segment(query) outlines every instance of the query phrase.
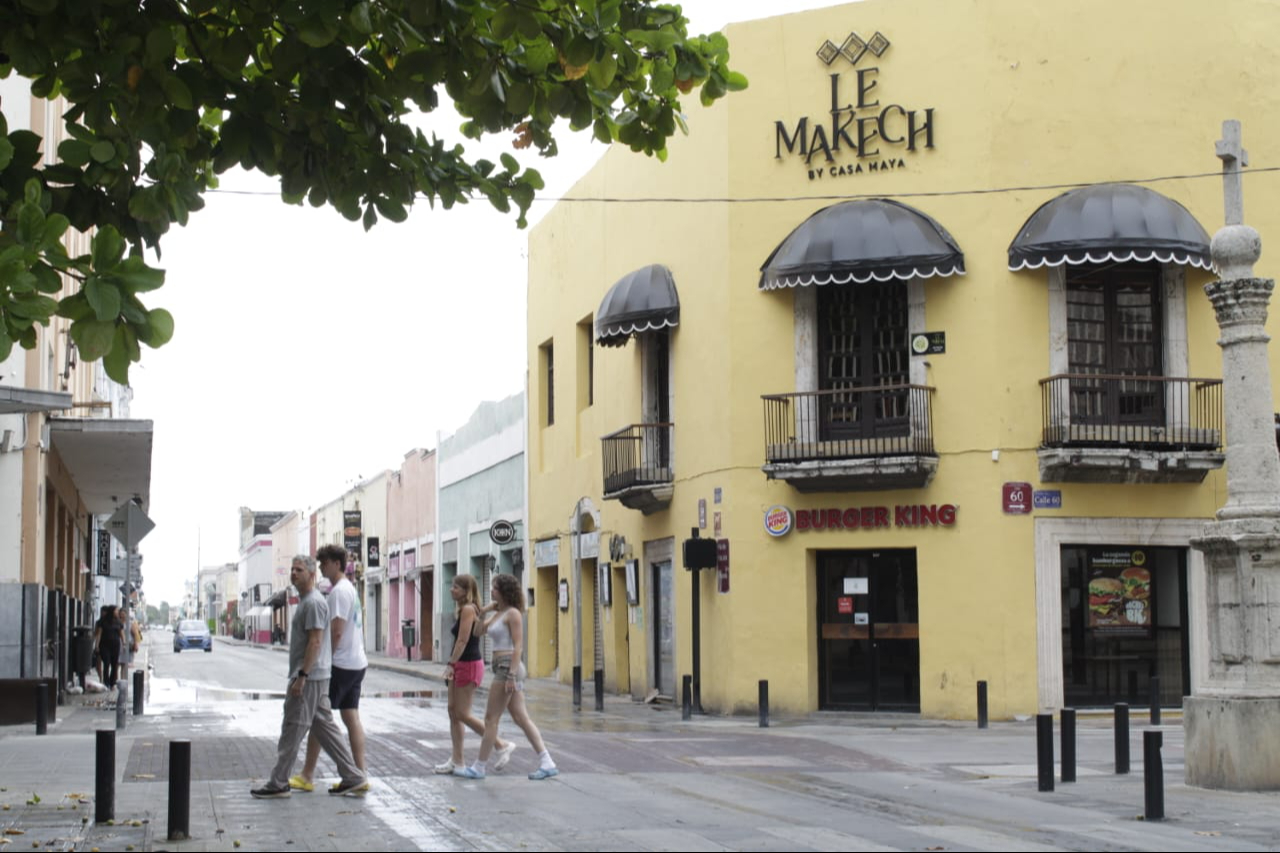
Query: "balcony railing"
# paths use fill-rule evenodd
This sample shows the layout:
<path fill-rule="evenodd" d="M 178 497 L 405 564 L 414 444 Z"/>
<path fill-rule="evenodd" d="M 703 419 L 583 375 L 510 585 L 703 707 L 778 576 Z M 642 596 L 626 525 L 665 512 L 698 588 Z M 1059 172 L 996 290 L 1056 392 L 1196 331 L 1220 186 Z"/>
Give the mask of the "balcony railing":
<path fill-rule="evenodd" d="M 934 456 L 931 403 L 932 387 L 906 384 L 884 386 L 868 386 L 834 390 L 763 395 L 767 462 L 780 463 L 900 456 Z"/>
<path fill-rule="evenodd" d="M 673 480 L 671 457 L 674 425 L 669 423 L 632 424 L 602 438 L 604 493 L 609 496 L 640 487 L 670 485 Z"/>
<path fill-rule="evenodd" d="M 1155 450 L 1220 450 L 1223 437 L 1222 380 L 1152 376 L 1089 374 L 1061 374 L 1041 380 L 1043 424 L 1043 446 L 1048 447 L 1119 447 Z"/>

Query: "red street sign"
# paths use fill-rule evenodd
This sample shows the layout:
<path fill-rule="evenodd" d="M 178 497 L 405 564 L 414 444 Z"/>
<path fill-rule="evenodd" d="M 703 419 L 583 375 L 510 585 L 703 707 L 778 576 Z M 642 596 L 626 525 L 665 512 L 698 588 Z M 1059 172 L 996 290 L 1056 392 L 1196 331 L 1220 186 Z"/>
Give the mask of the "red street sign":
<path fill-rule="evenodd" d="M 838 599 L 838 614 L 853 614 L 853 596 L 840 596 Z"/>
<path fill-rule="evenodd" d="M 1033 503 L 1033 490 L 1030 483 L 1022 482 L 1005 482 L 1002 489 L 1002 506 L 1005 514 L 1031 514 Z"/>
<path fill-rule="evenodd" d="M 728 593 L 730 588 L 729 559 L 729 539 L 717 539 L 717 579 L 718 593 Z M 717 521 L 720 514 L 716 513 Z"/>

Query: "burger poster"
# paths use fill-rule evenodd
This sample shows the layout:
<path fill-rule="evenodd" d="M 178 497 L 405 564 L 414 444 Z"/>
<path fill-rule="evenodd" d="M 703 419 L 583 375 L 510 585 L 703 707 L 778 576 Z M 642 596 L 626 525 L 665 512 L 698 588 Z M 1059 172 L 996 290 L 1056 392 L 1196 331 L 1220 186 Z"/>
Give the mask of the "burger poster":
<path fill-rule="evenodd" d="M 1149 634 L 1152 624 L 1151 601 L 1151 575 L 1145 551 L 1138 549 L 1098 549 L 1089 552 L 1088 581 L 1088 628 L 1100 633 L 1125 634 Z"/>

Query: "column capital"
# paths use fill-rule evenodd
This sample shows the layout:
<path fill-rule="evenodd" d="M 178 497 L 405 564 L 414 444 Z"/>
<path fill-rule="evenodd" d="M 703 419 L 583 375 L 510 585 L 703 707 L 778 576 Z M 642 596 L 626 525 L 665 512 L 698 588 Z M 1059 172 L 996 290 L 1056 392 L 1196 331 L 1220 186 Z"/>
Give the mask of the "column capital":
<path fill-rule="evenodd" d="M 1214 308 L 1219 326 L 1224 329 L 1244 325 L 1265 326 L 1268 314 L 1268 305 L 1274 286 L 1274 279 L 1253 277 L 1211 281 L 1204 289 Z"/>

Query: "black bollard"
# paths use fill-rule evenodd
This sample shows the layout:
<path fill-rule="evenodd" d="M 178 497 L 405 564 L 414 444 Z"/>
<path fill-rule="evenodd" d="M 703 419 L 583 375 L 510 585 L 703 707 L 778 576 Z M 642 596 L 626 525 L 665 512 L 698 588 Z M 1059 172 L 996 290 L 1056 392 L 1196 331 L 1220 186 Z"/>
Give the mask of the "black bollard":
<path fill-rule="evenodd" d="M 595 702 L 595 710 L 602 713 L 604 709 L 604 673 L 602 669 L 595 669 L 594 674 Z"/>
<path fill-rule="evenodd" d="M 1127 671 L 1127 688 L 1129 704 L 1136 704 L 1138 700 L 1138 675 L 1135 669 Z"/>
<path fill-rule="evenodd" d="M 1129 706 L 1125 703 L 1116 703 L 1114 711 L 1114 734 L 1115 774 L 1126 774 L 1130 772 L 1129 717 Z"/>
<path fill-rule="evenodd" d="M 1157 726 L 1161 725 L 1160 684 L 1160 680 L 1158 676 L 1151 676 L 1149 683 L 1149 703 L 1150 725 Z"/>
<path fill-rule="evenodd" d="M 692 675 L 684 675 L 682 679 L 682 720 L 690 720 L 692 715 Z"/>
<path fill-rule="evenodd" d="M 36 706 L 35 713 L 36 735 L 47 735 L 48 706 L 48 695 L 49 691 L 47 682 L 39 682 L 36 687 Z"/>
<path fill-rule="evenodd" d="M 988 728 L 988 685 L 986 681 L 977 681 L 977 722 L 979 730 Z"/>
<path fill-rule="evenodd" d="M 95 776 L 95 823 L 104 823 L 114 819 L 115 738 L 115 730 L 96 730 Z"/>
<path fill-rule="evenodd" d="M 769 726 L 769 689 L 767 680 L 760 680 L 758 683 L 758 699 L 759 727 L 764 728 Z"/>
<path fill-rule="evenodd" d="M 1161 751 L 1162 743 L 1162 731 L 1143 731 L 1144 759 L 1145 819 L 1149 821 L 1156 820 L 1164 820 L 1164 810 L 1163 772 Z"/>
<path fill-rule="evenodd" d="M 1038 714 L 1036 721 L 1037 741 L 1038 787 L 1039 791 L 1044 792 L 1054 791 L 1053 719 L 1052 714 Z"/>
<path fill-rule="evenodd" d="M 1076 713 L 1074 709 L 1064 708 L 1061 713 L 1061 782 L 1076 782 Z"/>
<path fill-rule="evenodd" d="M 190 839 L 190 786 L 191 764 L 191 740 L 171 740 L 169 761 L 168 812 L 168 830 L 167 839 L 172 842 Z"/>
<path fill-rule="evenodd" d="M 133 677 L 133 713 L 135 717 L 141 717 L 144 712 L 144 682 L 145 674 L 141 668 L 134 670 Z"/>
<path fill-rule="evenodd" d="M 575 710 L 580 710 L 582 703 L 582 675 L 581 666 L 575 665 L 572 670 L 573 688 L 573 705 Z"/>

